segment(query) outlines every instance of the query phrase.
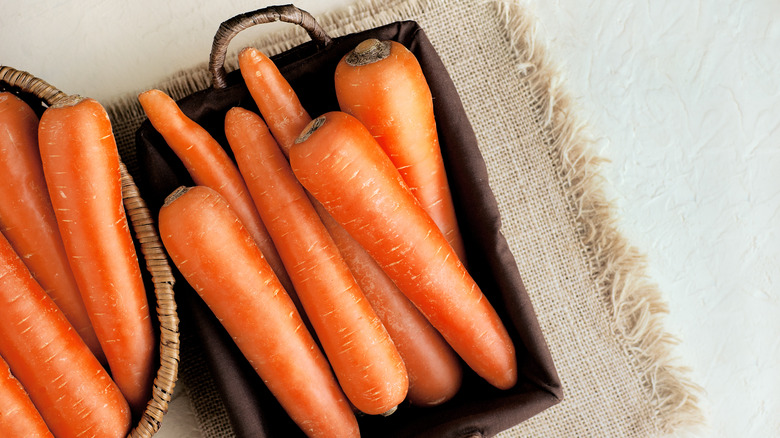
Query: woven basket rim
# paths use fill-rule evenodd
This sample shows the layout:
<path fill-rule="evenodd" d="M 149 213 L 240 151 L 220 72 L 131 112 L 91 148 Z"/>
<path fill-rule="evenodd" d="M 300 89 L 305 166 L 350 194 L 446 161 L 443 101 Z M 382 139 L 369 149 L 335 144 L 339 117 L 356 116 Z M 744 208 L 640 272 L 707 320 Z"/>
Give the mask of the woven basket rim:
<path fill-rule="evenodd" d="M 213 88 L 225 88 L 227 84 L 226 77 L 227 73 L 224 67 L 228 45 L 235 36 L 242 31 L 253 26 L 278 21 L 294 24 L 299 26 L 305 30 L 313 41 L 320 47 L 327 47 L 332 43 L 332 39 L 324 29 L 310 13 L 291 4 L 285 5 L 274 5 L 237 15 L 221 23 L 214 37 L 208 63 L 208 67 L 211 77 Z"/>
<path fill-rule="evenodd" d="M 159 429 L 172 397 L 178 373 L 180 346 L 178 326 L 179 322 L 173 290 L 174 278 L 167 255 L 162 244 L 152 216 L 133 179 L 120 157 L 120 167 L 123 202 L 126 214 L 135 234 L 134 238 L 140 246 L 141 253 L 146 263 L 146 269 L 151 276 L 156 300 L 156 311 L 159 324 L 160 337 L 159 348 L 159 366 L 153 384 L 152 395 L 141 417 L 128 436 L 135 438 L 148 438 L 154 435 Z M 19 89 L 23 92 L 36 97 L 49 106 L 73 96 L 65 93 L 43 80 L 25 71 L 18 70 L 8 66 L 0 66 L 0 82 Z"/>

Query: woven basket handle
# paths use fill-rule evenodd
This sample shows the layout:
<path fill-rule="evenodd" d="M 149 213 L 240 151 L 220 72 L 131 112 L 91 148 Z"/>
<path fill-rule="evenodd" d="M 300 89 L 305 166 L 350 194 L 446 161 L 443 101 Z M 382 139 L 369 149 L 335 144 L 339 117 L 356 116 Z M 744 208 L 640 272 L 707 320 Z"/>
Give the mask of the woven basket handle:
<path fill-rule="evenodd" d="M 233 37 L 241 31 L 254 25 L 280 21 L 299 25 L 305 29 L 313 41 L 320 47 L 326 47 L 331 44 L 332 40 L 309 13 L 292 5 L 283 5 L 281 6 L 272 6 L 235 16 L 221 24 L 214 38 L 209 61 L 209 68 L 212 78 L 212 84 L 214 88 L 223 88 L 227 86 L 226 77 L 227 73 L 224 66 L 228 46 Z"/>
<path fill-rule="evenodd" d="M 10 86 L 18 88 L 24 92 L 31 94 L 42 100 L 49 106 L 53 105 L 59 101 L 69 96 L 55 87 L 27 72 L 19 70 L 6 66 L 0 66 L 0 82 L 4 82 Z"/>

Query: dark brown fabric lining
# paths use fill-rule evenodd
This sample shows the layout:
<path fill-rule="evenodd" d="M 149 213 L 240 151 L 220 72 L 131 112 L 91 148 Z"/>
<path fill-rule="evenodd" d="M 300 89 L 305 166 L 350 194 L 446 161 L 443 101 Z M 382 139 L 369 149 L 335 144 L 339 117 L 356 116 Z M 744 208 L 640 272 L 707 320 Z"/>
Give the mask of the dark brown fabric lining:
<path fill-rule="evenodd" d="M 422 409 L 404 405 L 390 417 L 359 417 L 364 436 L 377 437 L 427 436 L 446 437 L 464 437 L 479 433 L 483 436 L 491 436 L 525 420 L 560 401 L 562 397 L 561 385 L 513 257 L 500 231 L 500 214 L 487 180 L 487 172 L 477 142 L 452 81 L 422 29 L 415 22 L 400 22 L 367 31 L 336 38 L 327 50 L 319 50 L 310 42 L 273 57 L 312 117 L 338 108 L 333 87 L 333 71 L 341 57 L 365 38 L 392 39 L 406 45 L 419 59 L 432 91 L 441 144 L 467 248 L 470 271 L 507 326 L 517 348 L 521 379 L 515 387 L 506 391 L 497 390 L 470 371 L 466 373 L 463 388 L 455 398 L 439 407 Z M 200 298 L 179 278 L 177 293 L 183 329 L 195 332 L 238 437 L 292 437 L 303 435 L 281 409 Z M 140 177 L 137 182 L 152 211 L 157 213 L 166 195 L 178 186 L 193 184 L 183 166 L 146 120 L 136 134 Z M 179 101 L 183 111 L 207 129 L 223 146 L 227 146 L 222 127 L 226 111 L 235 105 L 257 110 L 237 71 L 228 75 L 228 88 L 203 90 Z"/>

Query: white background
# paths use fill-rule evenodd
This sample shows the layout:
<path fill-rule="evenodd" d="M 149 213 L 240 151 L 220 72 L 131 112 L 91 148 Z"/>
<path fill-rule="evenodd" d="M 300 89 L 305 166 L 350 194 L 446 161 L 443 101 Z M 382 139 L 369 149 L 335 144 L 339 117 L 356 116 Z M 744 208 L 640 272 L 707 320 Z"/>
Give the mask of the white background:
<path fill-rule="evenodd" d="M 682 340 L 677 350 L 681 363 L 691 366 L 693 378 L 705 388 L 709 427 L 699 435 L 709 437 L 780 437 L 780 301 L 777 277 L 780 272 L 780 6 L 777 0 L 645 1 L 641 2 L 561 0 L 525 2 L 538 17 L 541 41 L 562 73 L 565 86 L 577 103 L 579 116 L 589 123 L 599 154 L 609 160 L 603 169 L 623 233 L 647 254 L 650 274 L 664 293 L 669 304 L 668 329 Z M 0 63 L 31 72 L 70 94 L 84 94 L 104 101 L 146 88 L 176 71 L 205 62 L 218 24 L 231 16 L 274 3 L 262 1 L 80 1 L 2 0 L 0 19 Z M 196 436 L 187 399 L 178 392 L 158 437 Z M 294 3 L 316 15 L 354 2 L 301 0 Z M 279 28 L 272 25 L 246 30 L 230 47 L 236 51 L 245 41 Z"/>

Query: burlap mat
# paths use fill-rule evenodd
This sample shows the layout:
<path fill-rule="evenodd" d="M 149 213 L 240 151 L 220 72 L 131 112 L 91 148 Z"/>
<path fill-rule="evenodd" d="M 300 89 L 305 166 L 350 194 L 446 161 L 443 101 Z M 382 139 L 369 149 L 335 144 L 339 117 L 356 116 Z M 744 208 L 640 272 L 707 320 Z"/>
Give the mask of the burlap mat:
<path fill-rule="evenodd" d="M 569 437 L 573 436 L 622 437 L 655 436 L 687 430 L 701 423 L 700 391 L 673 357 L 674 340 L 662 327 L 665 305 L 655 285 L 646 276 L 641 253 L 627 243 L 617 230 L 599 178 L 599 161 L 560 84 L 558 73 L 552 68 L 534 34 L 534 21 L 519 4 L 494 1 L 422 0 L 396 0 L 364 4 L 316 18 L 332 37 L 406 19 L 416 20 L 425 30 L 452 77 L 479 140 L 502 216 L 503 231 L 516 260 L 564 386 L 566 400 L 499 436 Z M 230 426 L 204 366 L 187 349 L 187 333 L 183 333 L 180 378 L 190 397 L 206 437 L 232 436 Z M 133 95 L 108 104 L 122 154 L 131 172 L 135 172 L 134 133 L 144 116 Z M 162 84 L 151 84 L 179 98 L 211 85 L 204 65 L 177 74 Z M 302 30 L 291 26 L 290 31 L 257 41 L 254 45 L 272 55 L 308 40 Z"/>

